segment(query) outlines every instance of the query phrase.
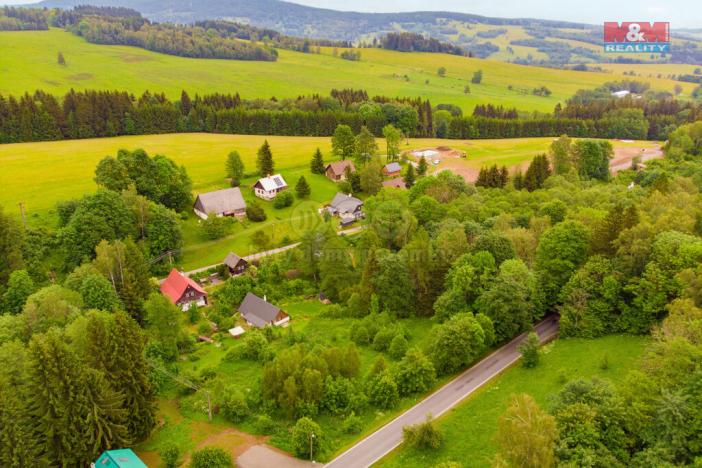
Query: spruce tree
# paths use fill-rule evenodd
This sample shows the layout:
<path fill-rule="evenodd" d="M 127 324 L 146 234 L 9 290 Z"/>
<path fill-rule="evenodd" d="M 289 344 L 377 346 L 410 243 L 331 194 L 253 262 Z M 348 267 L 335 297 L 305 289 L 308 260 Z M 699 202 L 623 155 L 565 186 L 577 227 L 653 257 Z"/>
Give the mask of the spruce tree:
<path fill-rule="evenodd" d="M 298 181 L 295 188 L 298 198 L 308 198 L 311 193 L 311 189 L 304 176 L 301 176 Z"/>
<path fill-rule="evenodd" d="M 275 168 L 272 154 L 269 143 L 265 140 L 263 144 L 258 151 L 257 156 L 257 167 L 260 177 L 266 177 L 273 174 Z"/>
<path fill-rule="evenodd" d="M 488 187 L 488 175 L 487 170 L 485 167 L 481 167 L 479 174 L 475 183 L 476 186 L 484 187 Z"/>
<path fill-rule="evenodd" d="M 417 171 L 418 176 L 422 177 L 422 176 L 426 175 L 428 167 L 428 165 L 425 157 L 423 156 L 419 159 Z"/>
<path fill-rule="evenodd" d="M 323 156 L 319 148 L 317 148 L 313 156 L 310 166 L 312 173 L 319 174 L 325 174 L 325 165 L 323 160 Z"/>
<path fill-rule="evenodd" d="M 414 185 L 415 181 L 415 173 L 414 168 L 412 164 L 409 164 L 406 173 L 404 177 L 405 187 L 410 188 Z"/>
<path fill-rule="evenodd" d="M 505 187 L 508 182 L 509 182 L 509 172 L 506 166 L 502 166 L 501 171 L 500 169 L 499 186 L 501 188 Z"/>

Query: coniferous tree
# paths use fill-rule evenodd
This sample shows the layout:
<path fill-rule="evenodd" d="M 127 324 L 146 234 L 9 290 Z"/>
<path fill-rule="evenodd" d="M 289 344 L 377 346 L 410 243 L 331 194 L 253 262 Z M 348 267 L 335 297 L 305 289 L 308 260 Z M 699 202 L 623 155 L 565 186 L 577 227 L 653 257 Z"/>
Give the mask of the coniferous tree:
<path fill-rule="evenodd" d="M 549 161 L 546 155 L 541 155 L 534 157 L 528 168 L 524 177 L 524 186 L 529 192 L 542 188 L 546 179 L 550 176 L 551 172 Z"/>
<path fill-rule="evenodd" d="M 322 153 L 318 147 L 313 156 L 310 166 L 312 173 L 319 174 L 325 174 L 325 166 Z"/>
<path fill-rule="evenodd" d="M 298 181 L 295 188 L 297 194 L 299 198 L 308 198 L 311 193 L 311 189 L 304 176 L 301 176 Z"/>
<path fill-rule="evenodd" d="M 423 155 L 418 162 L 417 174 L 418 176 L 422 177 L 427 174 L 428 165 L 425 157 Z"/>
<path fill-rule="evenodd" d="M 265 177 L 273 174 L 275 169 L 273 158 L 269 143 L 265 139 L 264 143 L 258 151 L 257 156 L 257 168 L 260 176 Z"/>
<path fill-rule="evenodd" d="M 192 108 L 192 103 L 190 98 L 188 94 L 184 89 L 181 94 L 180 104 L 180 108 L 182 115 L 187 116 L 189 115 Z"/>
<path fill-rule="evenodd" d="M 405 187 L 410 188 L 414 185 L 415 181 L 415 173 L 414 168 L 412 164 L 409 164 L 406 173 L 404 177 Z"/>
<path fill-rule="evenodd" d="M 475 183 L 476 186 L 484 187 L 488 187 L 488 173 L 486 168 L 485 167 L 481 167 L 479 174 Z"/>
<path fill-rule="evenodd" d="M 506 186 L 506 185 L 509 181 L 509 172 L 506 166 L 502 166 L 500 170 L 499 181 L 499 187 L 502 188 Z"/>
<path fill-rule="evenodd" d="M 62 66 L 64 66 L 66 65 L 66 61 L 64 55 L 59 50 L 57 57 L 57 63 Z"/>

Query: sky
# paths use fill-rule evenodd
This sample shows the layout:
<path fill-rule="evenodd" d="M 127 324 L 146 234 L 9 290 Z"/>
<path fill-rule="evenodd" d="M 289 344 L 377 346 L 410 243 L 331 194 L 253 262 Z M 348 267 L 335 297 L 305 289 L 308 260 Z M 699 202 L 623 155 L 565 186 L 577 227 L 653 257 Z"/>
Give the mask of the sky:
<path fill-rule="evenodd" d="M 431 10 L 451 11 L 498 17 L 551 19 L 596 24 L 600 24 L 606 21 L 670 21 L 671 29 L 680 28 L 702 28 L 702 0 L 621 0 L 617 1 L 605 0 L 570 1 L 566 0 L 433 0 L 429 3 L 425 0 L 355 0 L 351 3 L 347 0 L 292 0 L 293 2 L 306 5 L 341 10 L 350 10 L 372 12 L 385 12 Z"/>
<path fill-rule="evenodd" d="M 682 28 L 702 28 L 702 1 L 698 0 L 589 0 L 583 1 L 551 0 L 433 0 L 429 3 L 425 0 L 355 0 L 351 2 L 347 0 L 288 0 L 298 4 L 341 10 L 372 12 L 422 11 L 426 10 L 463 12 L 487 16 L 513 18 L 532 18 L 561 20 L 593 24 L 600 24 L 606 21 L 667 21 L 671 23 L 671 29 Z M 17 4 L 26 3 L 33 3 L 39 0 L 0 0 L 0 4 L 9 3 Z"/>

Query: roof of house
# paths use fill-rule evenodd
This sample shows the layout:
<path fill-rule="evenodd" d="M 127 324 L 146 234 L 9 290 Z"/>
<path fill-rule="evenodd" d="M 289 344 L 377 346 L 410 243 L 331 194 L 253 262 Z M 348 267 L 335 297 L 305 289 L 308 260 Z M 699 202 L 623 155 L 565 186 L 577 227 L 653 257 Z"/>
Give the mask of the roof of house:
<path fill-rule="evenodd" d="M 246 209 L 246 205 L 239 187 L 230 188 L 199 194 L 197 198 L 206 213 L 219 213 L 232 212 Z"/>
<path fill-rule="evenodd" d="M 223 263 L 228 266 L 232 268 L 236 267 L 242 258 L 236 254 L 232 252 L 230 252 L 225 258 Z"/>
<path fill-rule="evenodd" d="M 95 468 L 147 468 L 147 465 L 143 463 L 131 449 L 119 449 L 115 450 L 105 450 L 94 464 Z"/>
<path fill-rule="evenodd" d="M 170 272 L 168 277 L 163 282 L 160 287 L 161 293 L 168 297 L 175 304 L 183 295 L 188 286 L 190 286 L 197 291 L 205 295 L 206 293 L 203 288 L 194 281 L 174 268 Z"/>
<path fill-rule="evenodd" d="M 395 177 L 395 178 L 390 179 L 382 183 L 384 187 L 392 187 L 405 189 L 406 188 L 406 184 L 403 178 L 399 177 Z"/>
<path fill-rule="evenodd" d="M 250 292 L 245 297 L 238 309 L 242 316 L 249 322 L 255 326 L 261 328 L 274 321 L 281 309 Z"/>
<path fill-rule="evenodd" d="M 326 166 L 325 170 L 329 170 L 331 168 L 332 172 L 336 175 L 343 175 L 348 166 L 352 172 L 356 170 L 355 166 L 353 162 L 349 160 L 343 160 L 341 161 L 336 161 L 331 163 Z"/>
<path fill-rule="evenodd" d="M 401 167 L 399 163 L 395 162 L 392 162 L 385 165 L 384 168 L 386 171 L 391 173 L 393 172 L 397 172 L 401 171 Z"/>
<path fill-rule="evenodd" d="M 329 205 L 335 210 L 340 213 L 353 213 L 358 207 L 363 205 L 362 201 L 350 195 L 338 192 L 333 199 Z"/>
<path fill-rule="evenodd" d="M 270 191 L 277 190 L 288 186 L 283 177 L 279 174 L 274 175 L 259 179 L 256 184 L 260 184 L 262 188 L 266 191 Z"/>

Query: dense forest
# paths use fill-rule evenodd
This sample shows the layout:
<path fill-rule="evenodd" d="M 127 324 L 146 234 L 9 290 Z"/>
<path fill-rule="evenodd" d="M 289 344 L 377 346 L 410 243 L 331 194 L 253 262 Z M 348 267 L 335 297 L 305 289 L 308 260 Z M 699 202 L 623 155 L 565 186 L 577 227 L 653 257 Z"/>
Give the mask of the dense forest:
<path fill-rule="evenodd" d="M 43 10 L 4 6 L 0 11 L 0 31 L 44 30 L 48 30 L 48 24 L 46 15 Z"/>
<path fill-rule="evenodd" d="M 380 38 L 379 46 L 384 49 L 405 52 L 426 52 L 445 53 L 455 55 L 468 55 L 466 51 L 459 47 L 451 44 L 441 42 L 435 39 L 415 33 L 403 32 L 389 33 Z"/>
<path fill-rule="evenodd" d="M 333 90 L 330 97 L 316 95 L 299 97 L 295 99 L 245 100 L 238 95 L 208 95 L 190 97 L 184 90 L 180 100 L 170 101 L 162 94 L 145 93 L 138 98 L 126 92 L 112 91 L 71 91 L 60 99 L 41 91 L 17 97 L 0 95 L 0 142 L 38 141 L 140 134 L 191 132 L 317 136 L 330 136 L 339 123 L 349 125 L 357 132 L 365 125 L 375 136 L 381 136 L 384 125 L 393 124 L 409 137 L 474 138 L 503 138 L 557 136 L 561 134 L 584 137 L 664 140 L 676 126 L 702 118 L 702 105 L 675 99 L 671 94 L 649 91 L 643 83 L 627 81 L 609 83 L 598 89 L 580 91 L 563 106 L 557 104 L 553 114 L 520 114 L 515 110 L 490 105 L 478 106 L 472 116 L 464 116 L 459 107 L 441 103 L 434 108 L 429 102 L 416 98 L 369 97 L 365 91 Z M 611 90 L 627 87 L 642 94 L 620 98 L 611 97 Z"/>

